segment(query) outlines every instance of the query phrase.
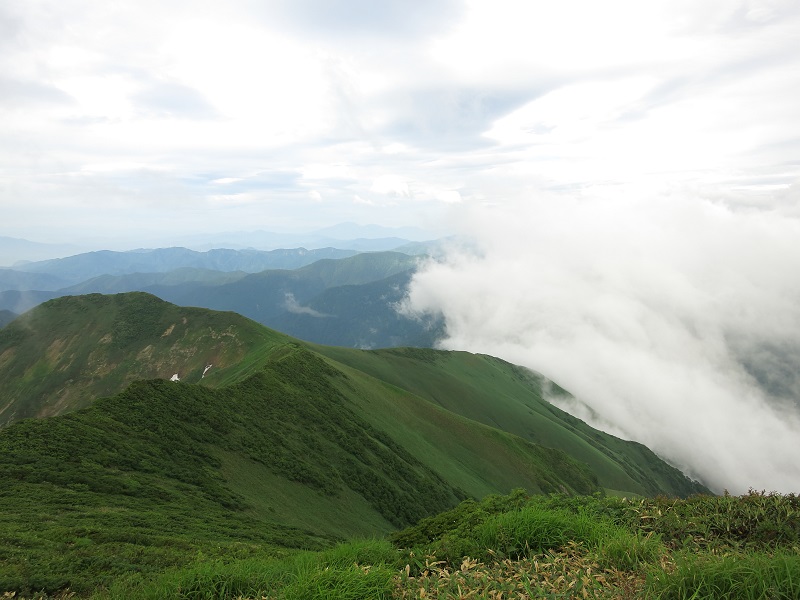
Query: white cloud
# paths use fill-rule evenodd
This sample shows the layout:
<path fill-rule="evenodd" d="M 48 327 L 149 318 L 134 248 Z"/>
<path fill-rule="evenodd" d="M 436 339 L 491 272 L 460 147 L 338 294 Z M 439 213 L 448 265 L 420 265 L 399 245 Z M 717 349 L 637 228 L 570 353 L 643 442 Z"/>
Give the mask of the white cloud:
<path fill-rule="evenodd" d="M 369 191 L 385 195 L 410 197 L 408 182 L 403 178 L 396 175 L 381 175 L 374 180 Z"/>
<path fill-rule="evenodd" d="M 800 397 L 788 402 L 773 396 L 752 374 L 781 368 L 776 356 L 762 351 L 773 346 L 800 351 L 800 254 L 796 251 L 800 221 L 761 211 L 734 211 L 702 199 L 675 196 L 637 199 L 578 198 L 536 199 L 472 214 L 470 231 L 479 237 L 479 253 L 454 255 L 445 263 L 432 264 L 414 278 L 409 305 L 419 311 L 440 311 L 446 319 L 448 336 L 445 347 L 490 353 L 541 371 L 572 392 L 599 416 L 598 425 L 642 442 L 715 488 L 743 492 L 750 486 L 787 492 L 800 488 L 800 469 L 793 450 L 800 438 Z M 797 389 L 798 377 L 784 374 L 782 382 Z"/>
<path fill-rule="evenodd" d="M 300 305 L 293 294 L 287 292 L 285 296 L 285 301 L 284 305 L 287 311 L 294 314 L 303 314 L 318 318 L 326 318 L 332 316 L 320 312 L 310 307 Z"/>

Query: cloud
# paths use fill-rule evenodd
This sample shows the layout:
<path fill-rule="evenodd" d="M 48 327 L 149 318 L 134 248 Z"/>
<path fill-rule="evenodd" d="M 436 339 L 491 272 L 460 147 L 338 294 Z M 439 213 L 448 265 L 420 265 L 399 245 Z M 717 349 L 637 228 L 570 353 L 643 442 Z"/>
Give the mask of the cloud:
<path fill-rule="evenodd" d="M 744 492 L 750 487 L 787 492 L 800 490 L 800 465 L 795 458 L 800 432 L 800 407 L 797 402 L 800 343 L 800 267 L 800 221 L 773 211 L 737 210 L 698 197 L 583 197 L 560 195 L 495 206 L 490 210 L 476 208 L 465 218 L 464 229 L 478 239 L 477 252 L 452 252 L 447 259 L 420 269 L 411 283 L 407 306 L 416 312 L 442 314 L 448 332 L 443 347 L 489 353 L 539 371 L 575 394 L 578 402 L 569 408 L 601 428 L 648 445 L 666 459 L 718 491 Z"/>
<path fill-rule="evenodd" d="M 157 81 L 149 84 L 144 89 L 133 94 L 132 99 L 139 109 L 149 116 L 197 119 L 209 119 L 218 117 L 218 113 L 210 103 L 198 91 L 179 83 L 166 81 Z"/>
<path fill-rule="evenodd" d="M 4 106 L 17 109 L 36 105 L 53 106 L 68 105 L 72 103 L 72 98 L 66 93 L 52 85 L 30 80 L 8 77 L 4 77 L 0 73 L 0 106 Z"/>
<path fill-rule="evenodd" d="M 533 84 L 527 82 L 508 87 L 496 86 L 487 83 L 481 86 L 465 86 L 452 82 L 428 87 L 412 87 L 390 90 L 383 96 L 375 98 L 375 102 L 391 107 L 391 118 L 380 130 L 381 135 L 421 147 L 443 150 L 469 149 L 490 146 L 494 141 L 481 135 L 496 120 L 550 89 L 552 82 Z"/>
<path fill-rule="evenodd" d="M 292 293 L 287 292 L 285 295 L 285 307 L 288 312 L 295 314 L 303 314 L 318 318 L 327 318 L 332 315 L 325 314 L 309 307 L 301 306 Z"/>
<path fill-rule="evenodd" d="M 457 21 L 462 11 L 463 2 L 456 0 L 436 0 L 410 5 L 402 0 L 388 0 L 378 3 L 367 0 L 346 0 L 333 3 L 326 0 L 280 0 L 269 5 L 266 16 L 278 19 L 302 32 L 310 32 L 327 37 L 362 36 L 374 39 L 388 36 L 406 39 L 429 35 L 448 27 Z"/>

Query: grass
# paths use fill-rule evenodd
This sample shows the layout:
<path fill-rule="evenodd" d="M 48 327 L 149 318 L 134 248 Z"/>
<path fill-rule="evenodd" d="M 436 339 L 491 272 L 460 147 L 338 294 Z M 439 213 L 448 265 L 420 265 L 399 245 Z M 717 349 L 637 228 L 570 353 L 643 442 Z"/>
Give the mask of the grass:
<path fill-rule="evenodd" d="M 336 361 L 425 400 L 450 412 L 543 446 L 561 450 L 578 462 L 588 465 L 600 486 L 609 490 L 621 490 L 624 495 L 652 496 L 662 493 L 678 496 L 709 492 L 706 488 L 666 464 L 644 446 L 617 438 L 594 429 L 550 403 L 552 395 L 570 397 L 568 393 L 541 376 L 493 357 L 462 352 L 446 352 L 427 349 L 409 348 L 366 351 L 334 347 L 313 346 L 314 350 Z"/>
<path fill-rule="evenodd" d="M 770 541 L 722 529 L 702 541 L 680 542 L 672 536 L 683 520 L 694 523 L 725 514 L 771 530 L 772 515 L 751 513 L 754 497 L 788 511 L 797 502 L 797 496 L 757 493 L 736 497 L 701 496 L 670 502 L 681 519 L 650 519 L 662 511 L 666 499 L 627 500 L 600 496 L 530 496 L 519 490 L 507 496 L 490 496 L 479 502 L 469 501 L 386 538 L 352 540 L 318 552 L 293 552 L 283 556 L 256 553 L 246 557 L 222 554 L 211 556 L 197 554 L 189 564 L 154 574 L 127 574 L 89 595 L 96 600 L 153 600 L 167 598 L 191 600 L 298 600 L 302 599 L 351 600 L 418 598 L 461 599 L 469 598 L 624 599 L 794 600 L 800 597 L 800 549 L 786 536 Z M 793 519 L 783 529 L 800 530 L 800 524 Z M 467 554 L 452 551 L 457 538 Z"/>

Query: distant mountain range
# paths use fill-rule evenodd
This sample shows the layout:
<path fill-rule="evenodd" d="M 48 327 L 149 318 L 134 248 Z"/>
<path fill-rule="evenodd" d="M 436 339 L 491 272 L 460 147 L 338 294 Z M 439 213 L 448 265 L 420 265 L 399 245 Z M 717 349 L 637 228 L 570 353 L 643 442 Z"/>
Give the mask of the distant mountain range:
<path fill-rule="evenodd" d="M 215 251 L 200 253 L 179 248 L 133 253 L 98 252 L 27 265 L 37 273 L 9 273 L 53 278 L 57 272 L 64 278 L 76 279 L 102 271 L 123 272 L 138 268 L 162 271 L 103 275 L 55 290 L 8 290 L 0 292 L 0 308 L 20 314 L 44 301 L 65 295 L 146 291 L 175 304 L 233 311 L 307 341 L 364 348 L 409 345 L 431 347 L 442 334 L 441 323 L 436 320 L 419 321 L 399 314 L 396 307 L 404 298 L 409 280 L 419 261 L 418 257 L 396 252 L 361 253 L 338 259 L 324 258 L 307 265 L 312 259 L 344 252 L 332 250 L 307 251 L 302 249 L 266 252 L 248 251 Z M 255 273 L 243 272 L 268 262 L 286 265 L 307 263 L 296 269 L 270 269 Z M 226 269 L 214 270 L 192 266 L 199 264 Z"/>
<path fill-rule="evenodd" d="M 288 248 L 307 248 L 311 250 L 329 248 L 362 252 L 394 250 L 410 244 L 424 244 L 437 237 L 416 227 L 386 227 L 375 225 L 361 225 L 353 223 L 341 223 L 337 225 L 303 233 L 292 233 L 268 231 L 244 231 L 200 234 L 174 237 L 165 242 L 153 240 L 151 247 L 180 246 L 197 251 L 204 251 L 220 249 L 249 250 L 276 250 Z M 123 240 L 90 241 L 79 244 L 64 244 L 42 243 L 14 237 L 0 236 L 0 268 L 16 266 L 21 263 L 66 257 L 101 249 L 112 249 L 119 250 Z"/>
<path fill-rule="evenodd" d="M 0 283 L 7 289 L 24 289 L 10 286 L 12 282 L 3 283 L 4 278 L 23 279 L 26 275 L 32 279 L 34 275 L 42 276 L 42 281 L 49 281 L 46 277 L 72 285 L 103 275 L 120 275 L 138 273 L 164 273 L 180 268 L 192 268 L 227 272 L 234 271 L 254 273 L 270 269 L 295 269 L 325 258 L 343 258 L 355 255 L 358 251 L 329 248 L 308 250 L 304 248 L 284 249 L 268 251 L 217 249 L 204 252 L 199 252 L 183 248 L 162 248 L 126 252 L 104 251 L 90 252 L 63 258 L 28 263 L 11 269 L 0 270 Z M 38 287 L 44 291 L 48 287 Z M 27 289 L 32 289 L 29 283 Z"/>

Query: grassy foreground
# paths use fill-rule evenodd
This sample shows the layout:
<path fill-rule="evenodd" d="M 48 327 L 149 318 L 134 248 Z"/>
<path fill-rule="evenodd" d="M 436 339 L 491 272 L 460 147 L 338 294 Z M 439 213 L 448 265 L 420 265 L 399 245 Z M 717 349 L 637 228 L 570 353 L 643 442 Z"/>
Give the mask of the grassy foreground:
<path fill-rule="evenodd" d="M 685 500 L 663 498 L 628 500 L 597 495 L 570 497 L 562 495 L 530 496 L 519 490 L 507 496 L 489 496 L 479 503 L 468 499 L 454 508 L 382 539 L 351 541 L 319 552 L 296 552 L 280 557 L 270 555 L 197 557 L 191 564 L 149 577 L 131 574 L 88 596 L 98 599 L 271 599 L 520 598 L 792 599 L 800 598 L 800 496 L 753 492 L 739 497 L 695 496 Z M 68 591 L 54 598 L 75 597 Z"/>

